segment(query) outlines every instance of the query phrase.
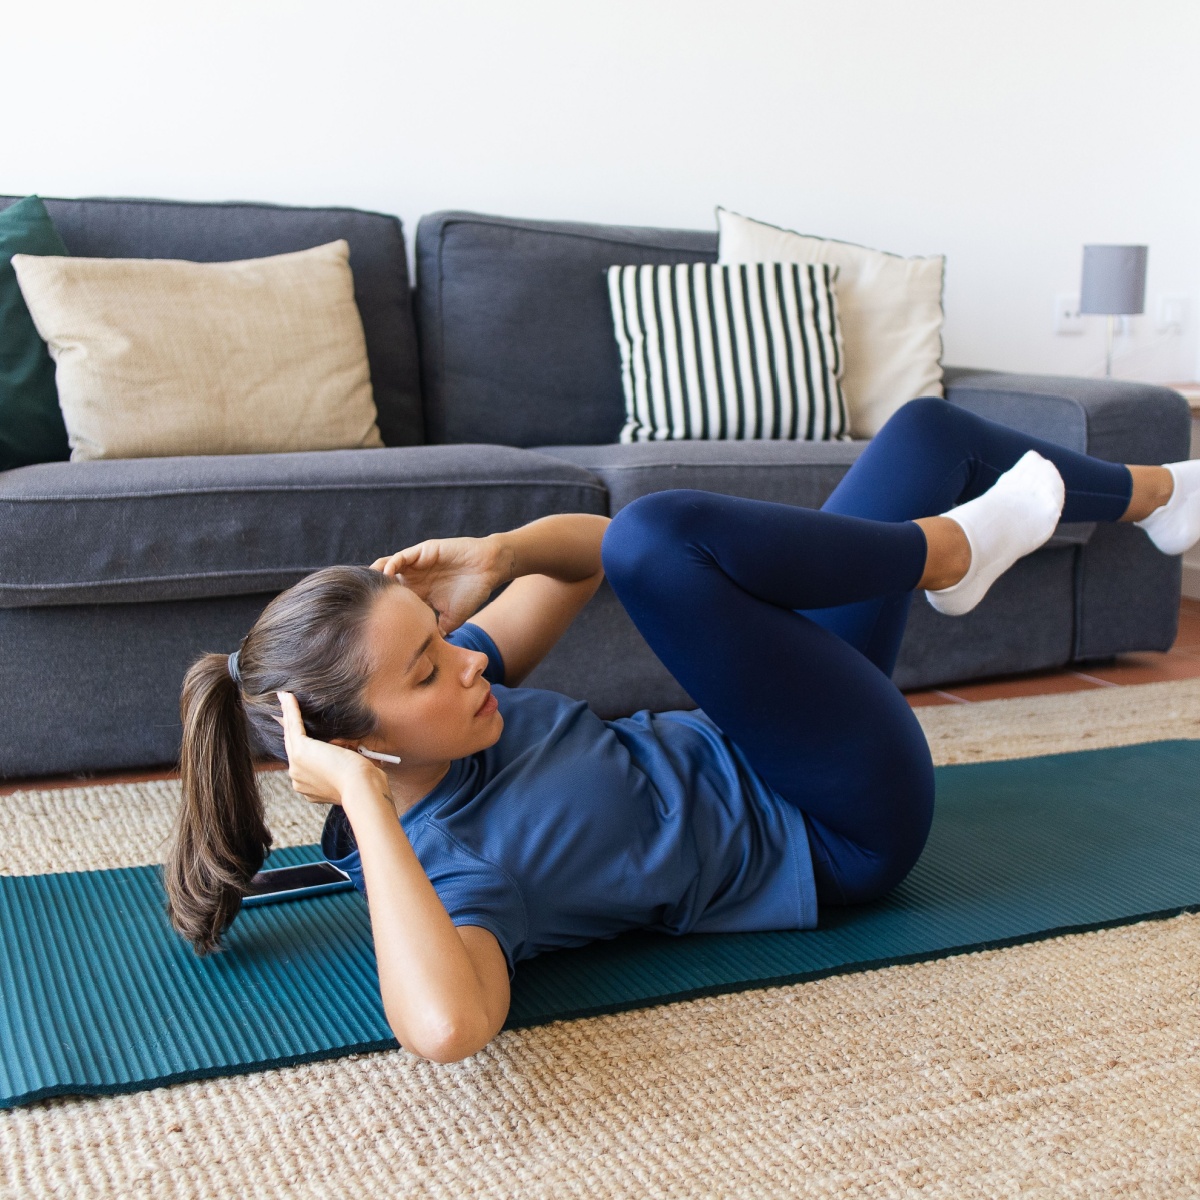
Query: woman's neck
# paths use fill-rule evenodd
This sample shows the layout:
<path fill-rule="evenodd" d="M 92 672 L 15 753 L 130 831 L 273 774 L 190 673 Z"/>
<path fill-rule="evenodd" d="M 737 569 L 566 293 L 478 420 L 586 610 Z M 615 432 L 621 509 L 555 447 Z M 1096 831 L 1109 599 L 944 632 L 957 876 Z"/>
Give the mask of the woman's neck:
<path fill-rule="evenodd" d="M 384 768 L 389 781 L 391 798 L 398 816 L 402 815 L 417 804 L 434 790 L 449 771 L 453 761 L 415 765 L 406 770 L 404 765 L 389 765 Z"/>

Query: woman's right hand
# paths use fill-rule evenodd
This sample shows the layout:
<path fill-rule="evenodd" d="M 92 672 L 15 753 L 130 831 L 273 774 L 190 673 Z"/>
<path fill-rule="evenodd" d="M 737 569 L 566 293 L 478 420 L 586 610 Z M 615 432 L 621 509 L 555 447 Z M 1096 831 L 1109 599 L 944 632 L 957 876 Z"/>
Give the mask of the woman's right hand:
<path fill-rule="evenodd" d="M 299 705 L 293 693 L 277 692 L 283 715 L 282 723 L 291 782 L 294 790 L 312 802 L 341 805 L 348 789 L 366 784 L 386 795 L 388 787 L 386 775 L 362 756 L 352 750 L 309 737 L 305 730 Z"/>
<path fill-rule="evenodd" d="M 427 540 L 375 561 L 371 568 L 396 577 L 439 613 L 439 629 L 445 635 L 462 625 L 474 615 L 498 586 L 512 578 L 506 571 L 511 555 L 506 555 L 501 537 L 493 535 L 485 538 L 461 537 Z"/>

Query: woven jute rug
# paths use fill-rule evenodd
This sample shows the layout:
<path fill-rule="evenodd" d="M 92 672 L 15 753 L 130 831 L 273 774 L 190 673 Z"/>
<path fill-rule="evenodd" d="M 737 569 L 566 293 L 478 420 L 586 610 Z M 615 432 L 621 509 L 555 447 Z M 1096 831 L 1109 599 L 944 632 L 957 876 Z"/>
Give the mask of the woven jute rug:
<path fill-rule="evenodd" d="M 931 962 L 504 1033 L 472 1060 L 442 1067 L 397 1051 L 106 1098 L 52 1101 L 0 1114 L 0 1196 L 388 1197 L 1195 1196 L 1200 1192 L 1200 916 L 1187 916 Z M 1200 680 L 918 710 L 939 764 L 1016 757 L 1200 735 Z M 11 874 L 135 865 L 160 858 L 178 786 L 163 782 L 17 794 L 0 800 L 0 872 Z M 289 794 L 285 775 L 264 776 L 272 823 L 283 845 L 314 841 L 323 815 Z"/>

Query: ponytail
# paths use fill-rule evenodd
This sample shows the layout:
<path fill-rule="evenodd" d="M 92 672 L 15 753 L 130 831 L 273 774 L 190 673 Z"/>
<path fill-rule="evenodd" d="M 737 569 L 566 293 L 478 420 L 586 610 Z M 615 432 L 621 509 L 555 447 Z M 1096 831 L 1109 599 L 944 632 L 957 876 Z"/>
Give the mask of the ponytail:
<path fill-rule="evenodd" d="M 260 869 L 272 843 L 254 773 L 252 748 L 282 761 L 286 756 L 279 724 L 278 691 L 292 692 L 299 702 L 309 736 L 327 741 L 338 737 L 360 739 L 374 732 L 377 720 L 363 698 L 372 660 L 362 633 L 376 598 L 401 584 L 396 579 L 364 567 L 338 566 L 315 572 L 272 600 L 243 640 L 236 657 L 238 682 L 232 677 L 230 659 L 224 654 L 205 654 L 196 661 L 185 676 L 181 699 L 183 734 L 181 755 L 182 801 L 164 874 L 171 924 L 201 955 L 212 952 L 240 909 L 252 876 Z"/>
<path fill-rule="evenodd" d="M 185 677 L 181 698 L 183 733 L 181 756 L 182 803 L 176 820 L 173 843 L 164 871 L 169 917 L 174 927 L 202 956 L 216 950 L 221 936 L 238 913 L 252 877 L 261 867 L 272 843 L 254 773 L 245 707 L 237 684 L 230 675 L 227 656 L 208 653 L 195 662 Z"/>

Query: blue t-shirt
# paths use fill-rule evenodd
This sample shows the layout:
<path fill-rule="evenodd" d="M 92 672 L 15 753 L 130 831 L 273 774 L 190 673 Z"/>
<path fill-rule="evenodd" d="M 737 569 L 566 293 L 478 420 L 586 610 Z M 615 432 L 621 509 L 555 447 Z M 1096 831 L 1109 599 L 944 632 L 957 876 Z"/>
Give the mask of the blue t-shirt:
<path fill-rule="evenodd" d="M 503 686 L 504 664 L 492 638 L 470 622 L 456 629 L 446 640 L 488 654 L 486 675 L 505 722 L 497 744 L 454 762 L 438 786 L 400 817 L 401 825 L 453 922 L 490 929 L 505 952 L 511 975 L 515 962 L 547 950 L 575 946 L 640 927 L 672 934 L 810 928 L 816 924 L 817 904 L 804 816 L 760 779 L 739 748 L 701 711 L 649 712 L 605 722 L 584 703 L 547 690 Z M 343 811 L 332 808 L 322 838 L 323 853 L 364 889 L 359 853 Z"/>

